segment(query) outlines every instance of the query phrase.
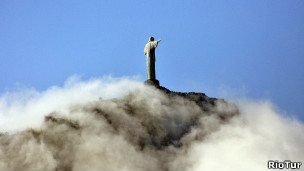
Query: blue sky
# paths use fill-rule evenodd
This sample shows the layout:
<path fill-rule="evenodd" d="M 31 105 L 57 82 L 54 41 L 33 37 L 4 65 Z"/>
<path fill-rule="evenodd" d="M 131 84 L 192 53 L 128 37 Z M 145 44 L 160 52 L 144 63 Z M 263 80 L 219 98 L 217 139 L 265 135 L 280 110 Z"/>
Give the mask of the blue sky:
<path fill-rule="evenodd" d="M 156 52 L 156 71 L 157 78 L 163 86 L 176 91 L 198 91 L 203 92 L 212 97 L 219 97 L 222 88 L 236 92 L 244 92 L 247 98 L 261 100 L 270 100 L 283 111 L 295 115 L 303 121 L 304 91 L 304 0 L 244 0 L 174 1 L 75 1 L 37 0 L 27 1 L 1 0 L 0 5 L 0 94 L 22 87 L 31 87 L 42 91 L 53 85 L 62 85 L 68 77 L 75 74 L 80 75 L 85 79 L 100 77 L 110 74 L 114 77 L 133 76 L 139 76 L 143 82 L 146 77 L 146 58 L 143 53 L 144 47 L 150 35 L 163 40 L 159 45 Z"/>

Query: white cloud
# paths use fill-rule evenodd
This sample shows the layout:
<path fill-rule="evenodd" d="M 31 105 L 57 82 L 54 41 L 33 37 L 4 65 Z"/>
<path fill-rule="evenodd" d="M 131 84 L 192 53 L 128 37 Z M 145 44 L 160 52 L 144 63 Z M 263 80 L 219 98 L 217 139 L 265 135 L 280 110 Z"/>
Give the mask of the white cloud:
<path fill-rule="evenodd" d="M 95 100 L 101 97 L 105 99 L 121 97 L 127 94 L 129 90 L 143 86 L 142 84 L 134 80 L 127 78 L 113 78 L 109 76 L 106 76 L 100 79 L 92 79 L 87 81 L 83 81 L 77 76 L 71 76 L 65 83 L 63 87 L 53 86 L 42 92 L 32 89 L 19 90 L 18 92 L 7 92 L 0 96 L 0 130 L 1 132 L 21 130 L 30 127 L 38 127 L 43 121 L 44 116 L 54 111 L 61 111 L 68 110 L 71 105 L 82 104 L 88 103 L 90 101 Z"/>
<path fill-rule="evenodd" d="M 201 111 L 197 105 L 181 98 L 169 98 L 153 88 L 144 87 L 142 83 L 132 78 L 116 78 L 106 77 L 84 81 L 75 76 L 68 79 L 62 87 L 54 86 L 40 92 L 32 89 L 15 92 L 8 92 L 0 96 L 0 132 L 9 132 L 0 137 L 0 170 L 53 170 L 57 169 L 76 170 L 267 170 L 267 160 L 287 160 L 304 162 L 304 126 L 302 122 L 282 114 L 271 102 L 267 101 L 234 100 L 241 113 L 227 121 L 222 121 L 215 111 L 230 113 L 234 110 L 225 104 L 219 102 L 215 110 L 207 114 Z M 162 141 L 167 134 L 177 137 L 192 123 L 191 130 L 177 141 L 183 146 L 161 145 Z M 54 111 L 52 115 L 56 120 L 44 122 L 44 117 Z M 29 132 L 26 128 L 35 128 Z M 192 125 L 196 120 L 198 124 Z"/>

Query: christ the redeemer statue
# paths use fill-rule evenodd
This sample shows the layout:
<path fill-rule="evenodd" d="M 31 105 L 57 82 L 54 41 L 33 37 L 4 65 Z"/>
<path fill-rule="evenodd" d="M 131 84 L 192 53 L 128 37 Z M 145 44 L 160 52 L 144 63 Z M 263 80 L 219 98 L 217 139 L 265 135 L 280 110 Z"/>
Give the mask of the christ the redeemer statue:
<path fill-rule="evenodd" d="M 155 50 L 158 44 L 161 40 L 162 39 L 160 39 L 156 41 L 155 42 L 153 37 L 150 37 L 148 42 L 145 47 L 144 52 L 145 55 L 147 55 L 147 81 L 153 82 L 151 83 L 154 84 L 160 85 L 159 84 L 158 80 L 156 80 L 155 65 L 156 60 L 155 57 Z"/>

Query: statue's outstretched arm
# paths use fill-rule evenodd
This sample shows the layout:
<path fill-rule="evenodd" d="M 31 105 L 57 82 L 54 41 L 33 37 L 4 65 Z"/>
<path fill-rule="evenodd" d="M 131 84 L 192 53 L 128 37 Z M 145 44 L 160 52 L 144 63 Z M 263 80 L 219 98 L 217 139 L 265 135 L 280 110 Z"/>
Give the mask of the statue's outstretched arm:
<path fill-rule="evenodd" d="M 157 42 L 161 42 L 161 39 L 160 39 L 158 40 L 157 41 Z"/>

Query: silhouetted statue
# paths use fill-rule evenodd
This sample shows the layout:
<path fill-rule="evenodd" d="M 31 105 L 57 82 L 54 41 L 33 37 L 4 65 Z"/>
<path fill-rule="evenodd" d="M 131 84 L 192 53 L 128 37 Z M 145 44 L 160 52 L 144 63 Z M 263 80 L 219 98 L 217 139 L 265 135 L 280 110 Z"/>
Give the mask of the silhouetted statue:
<path fill-rule="evenodd" d="M 162 40 L 160 39 L 156 41 L 155 42 L 153 37 L 150 37 L 148 43 L 146 45 L 144 50 L 144 54 L 147 55 L 147 80 L 158 81 L 156 80 L 155 65 L 156 60 L 155 57 L 155 49 L 160 41 Z M 158 84 L 160 83 L 156 83 Z"/>

